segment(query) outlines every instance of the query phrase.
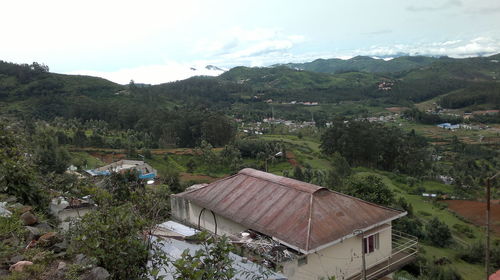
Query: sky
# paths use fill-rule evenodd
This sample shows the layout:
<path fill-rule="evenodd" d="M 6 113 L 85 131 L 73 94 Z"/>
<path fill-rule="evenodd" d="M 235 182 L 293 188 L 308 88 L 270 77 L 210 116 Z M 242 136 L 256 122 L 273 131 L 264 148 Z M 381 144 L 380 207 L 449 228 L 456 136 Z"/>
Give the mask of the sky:
<path fill-rule="evenodd" d="M 385 59 L 405 54 L 462 57 L 500 53 L 500 0 L 310 0 L 304 1 L 286 0 L 164 0 L 160 1 L 68 0 L 3 1 L 0 22 L 2 37 L 0 41 L 0 60 L 19 63 L 39 62 L 49 66 L 51 72 L 100 76 L 121 84 L 130 82 L 157 84 L 186 78 L 193 75 L 208 75 L 221 73 L 205 69 L 205 65 L 214 65 L 223 69 L 239 66 L 268 66 L 278 63 L 305 62 L 320 58 L 348 58 L 358 55 L 366 55 Z"/>

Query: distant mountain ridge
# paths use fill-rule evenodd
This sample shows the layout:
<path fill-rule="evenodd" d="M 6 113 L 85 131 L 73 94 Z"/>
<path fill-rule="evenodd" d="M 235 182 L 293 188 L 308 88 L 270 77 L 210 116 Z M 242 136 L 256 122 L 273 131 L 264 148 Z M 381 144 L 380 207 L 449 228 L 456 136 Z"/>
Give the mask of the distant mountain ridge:
<path fill-rule="evenodd" d="M 366 56 L 358 56 L 345 60 L 336 58 L 328 59 L 317 59 L 311 62 L 301 63 L 293 63 L 281 64 L 278 66 L 285 66 L 293 69 L 297 69 L 315 72 L 335 74 L 338 73 L 360 71 L 358 72 L 381 73 L 392 73 L 406 71 L 429 65 L 437 61 L 448 59 L 447 57 L 439 58 L 423 56 L 402 56 L 390 60 L 378 59 Z"/>

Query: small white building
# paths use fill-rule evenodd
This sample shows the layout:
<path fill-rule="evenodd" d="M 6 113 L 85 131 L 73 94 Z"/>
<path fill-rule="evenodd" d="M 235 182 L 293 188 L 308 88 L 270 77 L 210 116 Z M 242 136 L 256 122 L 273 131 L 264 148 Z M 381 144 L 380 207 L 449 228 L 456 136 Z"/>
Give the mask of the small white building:
<path fill-rule="evenodd" d="M 276 269 L 290 279 L 320 279 L 334 276 L 336 280 L 347 279 L 361 279 L 363 271 L 367 275 L 367 279 L 378 279 L 388 275 L 415 259 L 417 252 L 417 239 L 411 236 L 393 231 L 391 225 L 392 221 L 406 215 L 405 212 L 381 206 L 311 184 L 247 168 L 234 175 L 206 185 L 199 185 L 184 192 L 171 196 L 172 216 L 182 223 L 218 234 L 224 234 L 235 240 L 251 244 L 247 239 L 252 235 L 255 240 L 267 240 L 269 251 L 264 253 L 274 265 Z M 363 258 L 366 263 L 363 270 Z M 284 257 L 272 258 L 279 255 Z"/>

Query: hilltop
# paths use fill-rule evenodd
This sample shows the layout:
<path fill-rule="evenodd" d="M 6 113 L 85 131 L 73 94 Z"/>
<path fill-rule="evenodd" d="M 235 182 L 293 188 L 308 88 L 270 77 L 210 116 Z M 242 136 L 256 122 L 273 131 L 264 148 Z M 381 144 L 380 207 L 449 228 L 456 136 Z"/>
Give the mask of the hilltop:
<path fill-rule="evenodd" d="M 357 56 L 346 60 L 334 58 L 328 59 L 317 59 L 311 62 L 301 63 L 289 63 L 281 65 L 294 69 L 306 70 L 308 71 L 334 74 L 337 73 L 358 71 L 362 72 L 379 73 L 392 73 L 410 70 L 429 65 L 434 62 L 448 58 L 438 58 L 422 56 L 403 56 L 388 60 L 374 58 L 366 56 Z"/>

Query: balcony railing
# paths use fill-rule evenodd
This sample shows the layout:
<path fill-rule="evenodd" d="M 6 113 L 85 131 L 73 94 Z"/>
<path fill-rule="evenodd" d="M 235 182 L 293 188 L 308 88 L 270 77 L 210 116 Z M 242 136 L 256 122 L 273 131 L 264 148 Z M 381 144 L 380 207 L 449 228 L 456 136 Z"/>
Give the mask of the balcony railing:
<path fill-rule="evenodd" d="M 405 265 L 415 260 L 418 253 L 418 238 L 408 234 L 394 230 L 392 230 L 392 251 L 390 255 L 376 264 L 366 268 L 366 279 L 371 280 L 378 279 L 398 270 Z M 363 280 L 361 272 L 348 278 L 350 280 Z"/>

